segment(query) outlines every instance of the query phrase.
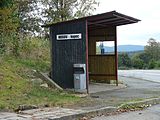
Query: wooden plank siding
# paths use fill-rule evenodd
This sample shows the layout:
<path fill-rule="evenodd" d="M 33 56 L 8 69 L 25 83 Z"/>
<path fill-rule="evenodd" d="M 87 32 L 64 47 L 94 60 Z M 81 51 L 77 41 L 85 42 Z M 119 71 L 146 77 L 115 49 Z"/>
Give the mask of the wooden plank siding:
<path fill-rule="evenodd" d="M 98 82 L 107 82 L 109 80 L 115 80 L 117 79 L 116 60 L 116 53 L 114 54 L 106 55 L 96 55 L 96 42 L 101 41 L 116 41 L 116 27 L 108 27 L 110 28 L 106 28 L 95 30 L 90 30 L 89 33 L 89 40 L 88 44 L 89 59 L 88 64 L 89 62 L 89 78 L 90 80 L 94 80 Z"/>
<path fill-rule="evenodd" d="M 108 75 L 106 74 L 110 75 L 113 74 L 111 75 L 115 75 L 115 62 L 112 61 L 115 61 L 115 57 L 113 56 L 109 56 L 105 55 L 107 56 L 89 56 L 90 60 L 89 58 L 89 65 L 90 71 L 89 69 L 90 74 L 104 74 Z"/>
<path fill-rule="evenodd" d="M 52 65 L 51 78 L 59 85 L 64 88 L 74 88 L 73 71 L 73 64 L 81 63 L 82 64 L 86 64 L 86 21 L 84 20 L 85 21 L 70 22 L 63 24 L 55 25 L 50 27 L 50 31 L 52 43 Z M 81 33 L 82 35 L 82 39 L 81 39 L 75 40 L 77 39 L 71 40 L 57 40 L 56 35 L 61 34 L 75 34 L 77 33 Z"/>

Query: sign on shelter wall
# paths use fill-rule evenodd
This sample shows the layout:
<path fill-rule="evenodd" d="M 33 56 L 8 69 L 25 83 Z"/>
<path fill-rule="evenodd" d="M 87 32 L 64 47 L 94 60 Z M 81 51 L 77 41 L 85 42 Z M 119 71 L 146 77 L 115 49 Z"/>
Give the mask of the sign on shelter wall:
<path fill-rule="evenodd" d="M 65 40 L 78 39 L 82 39 L 82 34 L 80 33 L 76 33 L 78 34 L 60 34 L 56 36 L 57 40 Z"/>

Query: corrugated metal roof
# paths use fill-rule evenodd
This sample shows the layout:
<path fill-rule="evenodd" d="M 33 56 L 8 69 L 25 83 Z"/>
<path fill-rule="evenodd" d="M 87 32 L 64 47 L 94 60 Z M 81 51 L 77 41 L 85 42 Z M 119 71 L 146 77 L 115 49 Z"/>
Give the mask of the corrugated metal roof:
<path fill-rule="evenodd" d="M 141 20 L 125 15 L 120 13 L 119 13 L 115 11 L 110 11 L 112 12 L 108 12 L 100 14 L 90 16 L 77 19 L 69 20 L 70 21 L 65 21 L 56 23 L 44 25 L 41 27 L 48 27 L 60 24 L 64 24 L 68 22 L 75 22 L 81 20 L 86 20 L 88 24 L 89 28 L 101 27 L 114 26 L 118 26 L 128 24 L 136 23 Z"/>

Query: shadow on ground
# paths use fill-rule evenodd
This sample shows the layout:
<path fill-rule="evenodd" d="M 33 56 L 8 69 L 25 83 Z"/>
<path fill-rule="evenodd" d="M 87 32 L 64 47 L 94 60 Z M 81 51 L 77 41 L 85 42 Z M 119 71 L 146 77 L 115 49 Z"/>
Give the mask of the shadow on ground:
<path fill-rule="evenodd" d="M 139 79 L 123 77 L 119 77 L 119 80 L 124 81 L 122 82 L 128 86 L 126 88 L 109 90 L 110 91 L 104 91 L 96 93 L 91 93 L 87 99 L 85 97 L 84 100 L 82 102 L 78 103 L 74 106 L 72 106 L 72 108 L 87 109 L 94 109 L 109 106 L 117 106 L 123 103 L 138 101 L 151 98 L 155 98 L 160 96 L 160 83 L 157 83 L 143 80 Z"/>

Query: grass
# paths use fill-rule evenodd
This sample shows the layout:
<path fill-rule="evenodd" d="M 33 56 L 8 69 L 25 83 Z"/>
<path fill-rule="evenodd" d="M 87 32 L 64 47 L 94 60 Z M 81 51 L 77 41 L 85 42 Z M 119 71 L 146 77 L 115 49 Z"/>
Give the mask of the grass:
<path fill-rule="evenodd" d="M 123 103 L 117 106 L 119 109 L 132 110 L 140 110 L 150 106 L 150 104 L 144 103 L 139 103 L 137 102 L 141 102 L 147 99 L 142 98 L 138 98 L 136 99 L 135 99 L 123 102 Z M 150 98 L 146 98 L 148 99 L 152 99 L 157 98 L 159 97 L 152 97 Z"/>
<path fill-rule="evenodd" d="M 122 109 L 132 109 L 138 107 L 135 105 L 129 103 L 134 103 L 139 102 L 145 100 L 141 98 L 135 98 L 137 99 L 127 100 L 117 106 L 118 107 Z"/>
<path fill-rule="evenodd" d="M 80 98 L 66 92 L 59 91 L 55 89 L 40 87 L 40 85 L 38 84 L 32 84 L 34 83 L 30 80 L 33 79 L 33 69 L 47 71 L 45 70 L 49 70 L 49 66 L 50 66 L 49 62 L 40 61 L 34 60 L 20 59 L 8 57 L 6 57 L 0 59 L 0 109 L 3 110 L 15 110 L 21 105 L 30 105 L 43 106 L 47 105 L 48 106 L 65 106 L 63 105 L 73 104 L 81 100 L 80 99 Z"/>

